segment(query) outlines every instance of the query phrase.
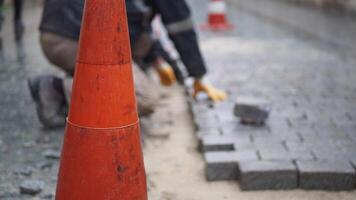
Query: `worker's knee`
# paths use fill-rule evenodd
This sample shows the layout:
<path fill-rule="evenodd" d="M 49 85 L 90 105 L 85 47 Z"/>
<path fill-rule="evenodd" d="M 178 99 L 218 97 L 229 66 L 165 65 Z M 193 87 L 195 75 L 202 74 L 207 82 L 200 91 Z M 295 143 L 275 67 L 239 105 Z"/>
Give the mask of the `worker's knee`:
<path fill-rule="evenodd" d="M 78 44 L 78 42 L 74 40 L 60 36 L 56 34 L 44 32 L 40 34 L 40 41 L 43 52 L 46 57 L 51 63 L 67 72 L 67 73 L 72 74 L 74 71 L 76 59 Z"/>

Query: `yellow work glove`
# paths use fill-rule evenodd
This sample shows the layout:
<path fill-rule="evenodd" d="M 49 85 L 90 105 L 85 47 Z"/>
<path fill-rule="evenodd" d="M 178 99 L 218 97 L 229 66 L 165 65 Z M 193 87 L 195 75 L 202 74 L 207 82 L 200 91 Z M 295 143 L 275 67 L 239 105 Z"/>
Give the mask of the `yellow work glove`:
<path fill-rule="evenodd" d="M 206 93 L 209 99 L 215 102 L 223 101 L 227 99 L 227 94 L 223 91 L 216 88 L 209 83 L 197 79 L 194 83 L 194 88 L 193 97 L 196 98 L 197 94 L 201 92 Z"/>
<path fill-rule="evenodd" d="M 160 80 L 161 84 L 165 86 L 169 86 L 173 85 L 176 81 L 176 79 L 174 71 L 171 66 L 168 63 L 164 62 L 163 62 L 159 64 L 161 65 L 155 67 L 156 71 L 157 71 L 160 78 Z"/>

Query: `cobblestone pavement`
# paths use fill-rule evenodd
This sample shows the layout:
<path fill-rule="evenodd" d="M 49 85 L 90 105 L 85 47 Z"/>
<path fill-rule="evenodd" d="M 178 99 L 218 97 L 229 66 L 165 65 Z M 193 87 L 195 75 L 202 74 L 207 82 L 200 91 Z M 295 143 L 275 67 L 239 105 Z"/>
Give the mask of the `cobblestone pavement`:
<path fill-rule="evenodd" d="M 246 10 L 230 7 L 230 21 L 236 24 L 236 29 L 230 32 L 222 33 L 201 32 L 202 48 L 210 67 L 210 80 L 231 93 L 229 101 L 213 105 L 204 103 L 192 103 L 192 110 L 195 117 L 195 122 L 206 164 L 206 177 L 209 181 L 238 179 L 242 190 L 285 189 L 301 188 L 305 189 L 350 190 L 355 188 L 356 128 L 356 73 L 354 57 L 340 55 L 333 49 L 321 48 L 318 41 L 314 43 L 310 40 L 292 35 L 281 26 L 272 21 L 246 14 Z M 234 102 L 238 96 L 267 100 L 270 105 L 270 116 L 265 126 L 259 127 L 242 126 L 233 114 Z M 204 21 L 204 15 L 201 10 L 195 9 L 197 21 Z M 190 3 L 198 5 L 204 2 L 197 0 Z"/>

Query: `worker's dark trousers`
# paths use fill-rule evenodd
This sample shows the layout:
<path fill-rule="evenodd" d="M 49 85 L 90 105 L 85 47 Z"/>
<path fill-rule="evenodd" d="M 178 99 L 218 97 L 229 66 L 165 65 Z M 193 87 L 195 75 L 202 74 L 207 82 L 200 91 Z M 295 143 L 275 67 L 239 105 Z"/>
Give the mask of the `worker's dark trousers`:
<path fill-rule="evenodd" d="M 161 15 L 164 24 L 168 32 L 170 38 L 174 44 L 176 49 L 190 76 L 195 77 L 202 77 L 206 72 L 206 68 L 198 44 L 197 36 L 192 25 L 187 27 L 185 22 L 190 21 L 190 11 L 188 6 L 184 0 L 126 0 L 126 3 L 129 21 L 131 43 L 135 43 L 138 38 L 137 37 L 143 32 L 148 31 L 144 29 L 150 29 L 150 23 L 147 23 L 147 16 L 153 17 L 157 14 Z"/>
<path fill-rule="evenodd" d="M 206 73 L 206 69 L 204 61 L 199 48 L 198 43 L 197 35 L 193 27 L 186 26 L 186 22 L 191 20 L 191 13 L 189 8 L 185 0 L 176 0 L 172 1 L 162 0 L 147 0 L 146 3 L 152 7 L 154 13 L 160 14 L 164 24 L 167 28 L 169 35 L 181 57 L 182 61 L 185 65 L 190 76 L 195 77 L 201 77 Z M 177 30 L 170 30 L 170 26 L 171 27 Z"/>

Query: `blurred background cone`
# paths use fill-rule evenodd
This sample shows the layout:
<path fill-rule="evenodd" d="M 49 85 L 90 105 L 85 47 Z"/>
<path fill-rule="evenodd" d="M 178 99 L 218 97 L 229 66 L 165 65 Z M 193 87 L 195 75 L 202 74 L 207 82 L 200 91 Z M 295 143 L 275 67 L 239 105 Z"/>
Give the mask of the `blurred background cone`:
<path fill-rule="evenodd" d="M 202 25 L 201 27 L 203 30 L 222 31 L 232 29 L 234 26 L 228 22 L 226 14 L 227 10 L 226 4 L 225 0 L 210 0 L 208 12 L 208 21 L 207 23 Z"/>
<path fill-rule="evenodd" d="M 56 200 L 104 200 L 108 199 L 129 200 L 147 200 L 146 182 L 137 113 L 132 70 L 127 20 L 124 0 L 86 0 L 75 75 L 73 85 L 73 90 L 62 153 L 57 187 Z"/>

